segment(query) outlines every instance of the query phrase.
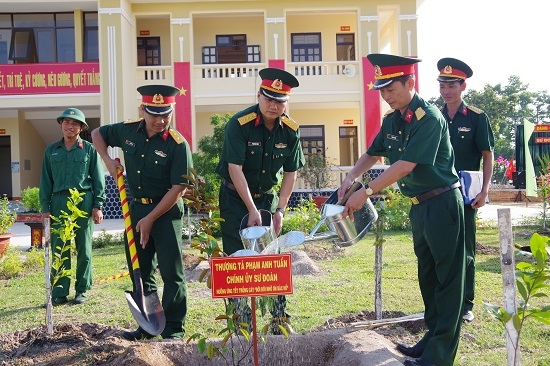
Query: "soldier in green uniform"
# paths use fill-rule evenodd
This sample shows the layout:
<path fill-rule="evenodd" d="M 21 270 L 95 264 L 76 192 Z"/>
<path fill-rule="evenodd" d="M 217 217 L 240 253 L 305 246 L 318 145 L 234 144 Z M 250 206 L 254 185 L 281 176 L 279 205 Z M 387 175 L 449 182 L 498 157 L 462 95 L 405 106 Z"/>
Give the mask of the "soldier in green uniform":
<path fill-rule="evenodd" d="M 43 218 L 48 218 L 52 215 L 58 217 L 61 213 L 61 209 L 67 211 L 67 203 L 70 196 L 69 189 L 76 189 L 80 192 L 85 194 L 79 208 L 89 216 L 76 220 L 79 228 L 75 229 L 75 241 L 77 256 L 75 276 L 75 304 L 80 304 L 88 300 L 86 292 L 92 285 L 92 237 L 94 224 L 100 224 L 103 219 L 102 206 L 105 200 L 105 179 L 101 162 L 93 145 L 79 136 L 81 131 L 89 129 L 83 112 L 76 108 L 67 108 L 57 119 L 63 134 L 63 138 L 47 147 L 44 154 L 41 173 L 39 192 L 40 201 Z M 70 285 L 70 276 L 62 276 L 56 283 L 52 290 L 52 305 L 67 303 Z M 61 238 L 54 233 L 51 238 L 54 257 L 58 254 L 63 245 Z M 65 258 L 64 269 L 71 270 L 71 258 L 70 251 L 63 251 L 60 257 Z M 52 281 L 57 271 L 52 268 Z"/>
<path fill-rule="evenodd" d="M 257 96 L 258 103 L 234 115 L 227 123 L 220 162 L 215 171 L 223 178 L 219 194 L 220 215 L 225 221 L 221 223 L 223 249 L 226 254 L 230 255 L 240 249 L 244 249 L 239 232 L 242 218 L 248 214 L 248 227 L 262 225 L 259 209 L 267 210 L 273 214 L 273 224 L 276 235 L 280 233 L 285 209 L 293 190 L 297 175 L 297 170 L 304 165 L 305 160 L 301 146 L 298 124 L 284 113 L 291 90 L 299 85 L 298 81 L 291 73 L 275 68 L 264 68 L 259 73 L 262 80 Z M 274 318 L 286 317 L 284 310 L 285 298 L 280 295 L 273 314 Z M 272 188 L 279 182 L 279 172 L 282 168 L 283 175 L 279 196 Z M 241 321 L 248 317 L 243 314 Z"/>
<path fill-rule="evenodd" d="M 457 59 L 451 58 L 443 58 L 436 63 L 440 73 L 437 79 L 440 86 L 440 94 L 445 103 L 442 113 L 448 123 L 451 141 L 455 155 L 455 168 L 457 172 L 464 171 L 478 171 L 482 160 L 483 182 L 482 190 L 471 203 L 464 205 L 465 228 L 466 268 L 463 321 L 470 322 L 474 320 L 473 307 L 475 284 L 476 218 L 476 209 L 485 205 L 493 170 L 493 162 L 494 138 L 487 114 L 478 108 L 468 105 L 463 101 L 462 94 L 466 88 L 466 79 L 472 76 L 473 72 L 467 64 Z"/>
<path fill-rule="evenodd" d="M 364 190 L 358 190 L 347 201 L 343 215 L 353 217 L 353 212 L 361 208 L 370 195 L 396 182 L 404 195 L 410 197 L 413 204 L 410 211 L 414 248 L 418 261 L 418 278 L 425 309 L 424 318 L 428 331 L 416 345 L 397 344 L 399 351 L 413 358 L 405 360 L 405 365 L 452 365 L 457 351 L 460 334 L 464 283 L 464 267 L 465 263 L 463 199 L 459 190 L 458 176 L 453 166 L 454 156 L 449 136 L 448 125 L 438 109 L 421 98 L 415 91 L 414 65 L 420 59 L 381 54 L 368 54 L 367 58 L 375 67 L 375 81 L 374 88 L 380 90 L 382 98 L 393 108 L 384 116 L 381 129 L 366 153 L 362 156 L 343 181 L 339 194 L 340 200 L 356 179 L 372 167 L 380 157 L 387 157 L 391 164 L 381 175 L 366 185 Z"/>
<path fill-rule="evenodd" d="M 184 176 L 192 166 L 192 157 L 188 143 L 179 132 L 170 126 L 176 95 L 180 92 L 177 88 L 165 85 L 148 85 L 137 88 L 142 97 L 141 111 L 143 118 L 102 126 L 92 132 L 93 142 L 112 176 L 116 178 L 117 168 L 123 169 L 122 165 L 108 155 L 108 146 L 119 147 L 123 150 L 129 190 L 133 198 L 130 204 L 130 215 L 136 237 L 136 246 L 145 292 L 156 291 L 157 287 L 154 275 L 157 264 L 164 283 L 162 298 L 162 304 L 166 318 L 166 325 L 160 336 L 164 338 L 183 338 L 187 308 L 186 282 L 182 258 L 183 202 L 181 198 L 185 192 L 184 184 L 189 182 Z M 122 333 L 123 337 L 130 340 L 154 338 L 140 327 L 135 331 Z M 131 268 L 128 246 L 126 244 L 127 264 Z"/>

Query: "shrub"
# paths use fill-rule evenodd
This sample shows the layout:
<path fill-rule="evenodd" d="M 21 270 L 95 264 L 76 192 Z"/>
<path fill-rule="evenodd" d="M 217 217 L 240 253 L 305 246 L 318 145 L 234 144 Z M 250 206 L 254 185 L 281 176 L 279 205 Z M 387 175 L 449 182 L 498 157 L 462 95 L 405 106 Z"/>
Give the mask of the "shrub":
<path fill-rule="evenodd" d="M 28 187 L 21 191 L 21 201 L 25 210 L 31 212 L 41 212 L 40 200 L 39 195 L 39 187 Z"/>
<path fill-rule="evenodd" d="M 295 208 L 288 211 L 284 218 L 281 231 L 281 235 L 291 231 L 299 231 L 304 232 L 307 234 L 323 219 L 320 211 L 314 201 L 302 199 Z M 328 227 L 324 223 L 317 232 L 327 231 Z"/>
<path fill-rule="evenodd" d="M 386 196 L 385 201 L 385 214 L 383 230 L 411 230 L 411 225 L 409 216 L 409 212 L 412 204 L 410 198 L 405 196 L 398 190 L 392 188 L 388 188 L 383 192 Z M 378 202 L 377 209 L 380 210 L 380 206 Z"/>
<path fill-rule="evenodd" d="M 107 233 L 104 228 L 97 236 L 92 239 L 92 248 L 94 249 L 105 248 L 103 247 L 122 245 L 124 244 L 124 231 L 113 234 Z"/>
<path fill-rule="evenodd" d="M 17 276 L 21 273 L 23 269 L 23 265 L 22 261 L 21 256 L 18 250 L 14 248 L 9 248 L 5 253 L 2 261 L 0 261 L 0 278 L 5 279 L 9 279 L 13 278 Z"/>

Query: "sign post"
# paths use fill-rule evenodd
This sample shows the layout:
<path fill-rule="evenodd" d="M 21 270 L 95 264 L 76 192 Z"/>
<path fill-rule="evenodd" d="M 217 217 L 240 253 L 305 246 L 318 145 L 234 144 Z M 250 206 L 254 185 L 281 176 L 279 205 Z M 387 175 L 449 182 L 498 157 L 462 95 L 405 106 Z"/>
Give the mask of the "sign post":
<path fill-rule="evenodd" d="M 291 254 L 287 254 L 223 257 L 210 258 L 212 298 L 226 298 L 251 297 L 252 325 L 254 356 L 254 365 L 258 366 L 258 356 L 256 322 L 256 311 L 255 296 L 265 296 L 293 294 Z"/>

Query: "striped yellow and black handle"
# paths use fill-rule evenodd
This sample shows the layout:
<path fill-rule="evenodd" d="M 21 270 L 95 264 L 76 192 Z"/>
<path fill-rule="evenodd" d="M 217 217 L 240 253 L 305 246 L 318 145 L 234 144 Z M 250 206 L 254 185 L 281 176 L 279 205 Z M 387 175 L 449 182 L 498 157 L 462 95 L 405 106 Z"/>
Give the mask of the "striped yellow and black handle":
<path fill-rule="evenodd" d="M 132 295 L 139 309 L 146 318 L 148 317 L 145 307 L 144 293 L 142 280 L 133 229 L 130 216 L 129 205 L 122 171 L 119 167 L 117 171 L 117 186 L 118 186 L 124 221 L 125 229 L 128 245 L 132 268 L 132 274 L 135 292 Z M 117 157 L 116 161 L 120 161 Z"/>

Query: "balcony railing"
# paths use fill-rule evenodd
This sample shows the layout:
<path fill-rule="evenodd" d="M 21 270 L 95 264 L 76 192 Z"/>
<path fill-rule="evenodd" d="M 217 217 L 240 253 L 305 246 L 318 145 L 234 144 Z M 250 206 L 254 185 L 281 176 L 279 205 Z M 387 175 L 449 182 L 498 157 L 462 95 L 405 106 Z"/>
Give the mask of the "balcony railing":
<path fill-rule="evenodd" d="M 236 78 L 253 78 L 258 76 L 258 71 L 265 67 L 265 64 L 256 64 L 227 64 L 205 65 L 196 65 L 195 69 L 199 73 L 194 76 L 204 79 Z"/>
<path fill-rule="evenodd" d="M 320 62 L 289 62 L 287 65 L 287 70 L 297 76 L 315 76 L 338 75 L 345 75 L 349 77 L 355 76 L 359 70 L 359 61 L 340 61 L 330 62 L 322 61 Z"/>
<path fill-rule="evenodd" d="M 333 166 L 328 168 L 330 176 L 329 181 L 332 183 L 327 187 L 325 187 L 321 190 L 332 191 L 341 186 L 342 182 L 353 167 L 351 166 Z M 362 176 L 364 181 L 368 175 L 369 179 L 370 180 L 374 179 L 380 175 L 383 171 L 389 167 L 388 165 L 374 165 L 367 173 Z M 307 184 L 300 178 L 298 177 L 294 188 L 294 192 L 299 192 L 312 191 L 312 188 Z"/>
<path fill-rule="evenodd" d="M 136 77 L 137 85 L 152 84 L 160 84 L 173 85 L 173 70 L 171 66 L 138 66 L 137 69 L 137 73 Z"/>

